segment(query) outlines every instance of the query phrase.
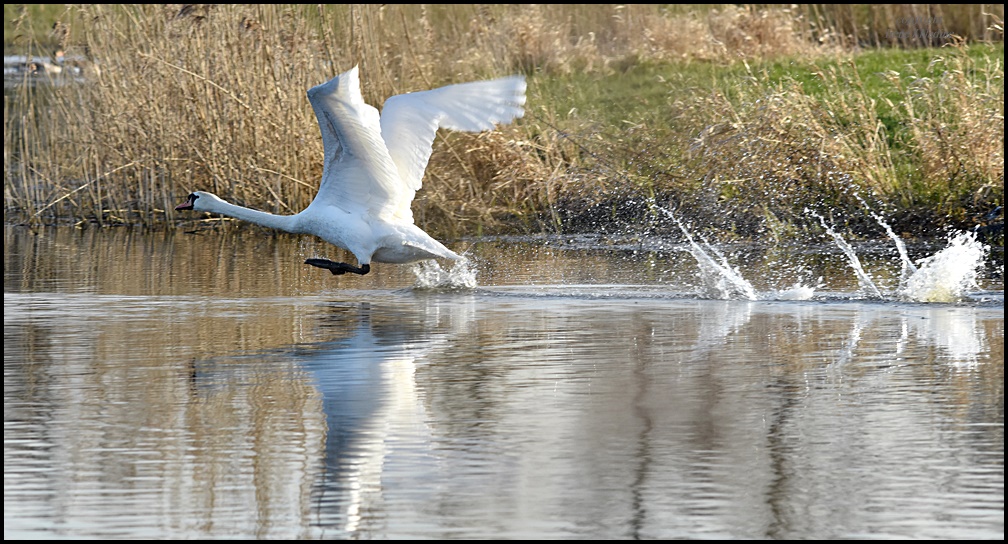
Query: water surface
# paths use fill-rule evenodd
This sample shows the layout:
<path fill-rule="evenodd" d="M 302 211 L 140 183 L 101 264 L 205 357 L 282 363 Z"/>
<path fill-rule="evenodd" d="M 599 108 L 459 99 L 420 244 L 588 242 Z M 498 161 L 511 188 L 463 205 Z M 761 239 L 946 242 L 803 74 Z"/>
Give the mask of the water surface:
<path fill-rule="evenodd" d="M 958 538 L 1003 539 L 1004 376 L 1003 256 L 983 263 L 977 285 L 956 302 L 908 302 L 895 297 L 902 267 L 895 249 L 884 244 L 856 248 L 863 269 L 884 296 L 868 294 L 843 251 L 827 242 L 792 248 L 741 246 L 716 248 L 756 292 L 755 299 L 712 296 L 715 280 L 682 241 L 585 237 L 459 241 L 451 248 L 471 256 L 476 285 L 465 287 L 407 266 L 377 265 L 367 277 L 334 276 L 301 263 L 309 256 L 342 257 L 311 241 L 250 230 L 237 233 L 154 233 L 112 229 L 31 231 L 7 227 L 4 248 L 4 538 L 649 538 Z M 798 283 L 816 290 L 798 301 L 775 295 Z M 944 241 L 910 249 L 914 260 L 936 253 Z"/>

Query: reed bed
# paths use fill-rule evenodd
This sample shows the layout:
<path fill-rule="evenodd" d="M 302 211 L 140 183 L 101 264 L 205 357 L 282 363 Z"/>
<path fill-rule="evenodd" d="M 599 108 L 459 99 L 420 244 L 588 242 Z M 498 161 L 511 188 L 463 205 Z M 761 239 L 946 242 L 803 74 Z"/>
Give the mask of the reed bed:
<path fill-rule="evenodd" d="M 651 202 L 686 211 L 729 236 L 778 235 L 808 224 L 802 209 L 815 205 L 852 218 L 865 195 L 880 209 L 905 218 L 900 225 L 911 234 L 922 219 L 931 225 L 966 224 L 980 211 L 1003 202 L 1003 5 L 889 5 L 856 7 L 768 5 L 379 5 L 79 5 L 55 15 L 57 24 L 45 25 L 22 12 L 4 34 L 29 53 L 62 50 L 83 69 L 83 83 L 47 86 L 23 84 L 4 91 L 5 222 L 168 226 L 180 220 L 172 208 L 194 189 L 210 190 L 233 202 L 277 213 L 294 213 L 311 202 L 321 173 L 321 141 L 305 90 L 358 63 L 366 101 L 377 106 L 389 95 L 471 80 L 524 72 L 530 80 L 527 114 L 520 122 L 480 135 L 440 133 L 414 210 L 418 223 L 439 236 L 651 227 Z M 883 79 L 860 72 L 856 60 L 871 47 L 912 48 L 945 45 L 927 64 L 891 70 Z M 817 83 L 773 73 L 774 63 L 795 64 L 796 58 Z M 984 41 L 1002 44 L 988 57 L 971 56 Z M 674 73 L 709 74 L 710 85 L 697 83 L 702 77 L 675 80 Z"/>

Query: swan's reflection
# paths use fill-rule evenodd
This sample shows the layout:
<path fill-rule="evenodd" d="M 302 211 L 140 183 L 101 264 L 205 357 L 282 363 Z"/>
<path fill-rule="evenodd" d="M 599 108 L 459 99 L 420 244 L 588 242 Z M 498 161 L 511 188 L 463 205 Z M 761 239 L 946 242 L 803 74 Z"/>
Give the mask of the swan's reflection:
<path fill-rule="evenodd" d="M 423 364 L 428 354 L 449 344 L 452 338 L 463 331 L 472 311 L 472 298 L 455 296 L 443 300 L 433 295 L 405 304 L 400 300 L 388 305 L 365 303 L 351 305 L 333 304 L 319 327 L 319 334 L 325 335 L 327 330 L 352 331 L 343 339 L 299 347 L 297 356 L 304 369 L 310 373 L 322 397 L 327 426 L 323 477 L 316 491 L 317 522 L 322 531 L 337 530 L 337 537 L 367 537 L 382 534 L 383 519 L 379 512 L 387 511 L 383 491 L 389 480 L 407 475 L 412 479 L 423 475 L 409 474 L 409 469 L 422 465 L 419 458 L 430 457 L 431 430 L 423 396 L 415 386 L 414 375 L 418 364 Z"/>

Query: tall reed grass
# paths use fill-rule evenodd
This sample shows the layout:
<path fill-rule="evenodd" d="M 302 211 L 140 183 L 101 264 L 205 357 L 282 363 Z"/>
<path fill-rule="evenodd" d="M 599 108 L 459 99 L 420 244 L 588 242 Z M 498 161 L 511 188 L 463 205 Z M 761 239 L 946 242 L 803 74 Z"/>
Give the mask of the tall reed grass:
<path fill-rule="evenodd" d="M 321 173 L 321 139 L 304 91 L 359 63 L 365 99 L 376 106 L 392 94 L 520 72 L 530 77 L 528 113 L 520 122 L 483 135 L 441 133 L 414 208 L 417 221 L 438 235 L 602 228 L 601 222 L 626 220 L 641 200 L 657 198 L 678 206 L 698 205 L 696 213 L 739 235 L 802 222 L 801 206 L 823 202 L 845 207 L 842 187 L 859 186 L 894 210 L 964 221 L 976 209 L 1003 201 L 1003 103 L 1003 61 L 974 61 L 964 42 L 1002 41 L 1003 5 L 888 5 L 845 8 L 829 5 L 372 5 L 79 5 L 64 11 L 40 39 L 37 22 L 25 13 L 4 31 L 30 52 L 62 49 L 69 58 L 85 58 L 85 83 L 51 87 L 20 85 L 4 92 L 5 218 L 6 222 L 158 225 L 178 221 L 173 208 L 190 190 L 208 189 L 233 202 L 278 213 L 294 213 L 311 202 Z M 828 59 L 851 58 L 865 47 L 937 45 L 887 31 L 915 25 L 950 33 L 941 44 L 960 43 L 935 61 L 941 70 L 891 72 L 886 104 L 858 82 L 866 75 Z M 639 88 L 628 86 L 629 77 L 657 66 L 683 72 L 714 67 L 713 85 L 683 89 L 653 78 Z M 820 93 L 810 93 L 800 81 L 786 81 L 758 72 L 777 58 L 819 63 Z M 633 103 L 649 91 L 673 96 L 647 115 L 666 116 L 668 126 L 634 123 Z M 618 112 L 602 110 L 592 89 L 622 104 Z M 722 77 L 739 66 L 758 66 L 740 80 Z M 571 106 L 580 92 L 584 107 Z"/>

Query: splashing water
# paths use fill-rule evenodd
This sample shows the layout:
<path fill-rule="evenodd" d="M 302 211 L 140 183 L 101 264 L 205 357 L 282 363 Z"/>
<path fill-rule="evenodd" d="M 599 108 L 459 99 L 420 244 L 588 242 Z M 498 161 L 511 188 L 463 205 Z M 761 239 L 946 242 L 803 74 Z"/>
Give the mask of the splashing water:
<path fill-rule="evenodd" d="M 853 248 L 838 234 L 828 225 L 822 216 L 806 208 L 805 212 L 815 216 L 845 254 L 852 269 L 855 271 L 861 290 L 876 298 L 883 298 L 882 294 L 869 275 L 865 272 L 857 255 Z"/>
<path fill-rule="evenodd" d="M 773 300 L 809 300 L 814 296 L 815 288 L 803 285 L 800 282 L 787 289 L 774 291 L 767 297 Z"/>
<path fill-rule="evenodd" d="M 703 286 L 702 296 L 720 299 L 735 299 L 758 300 L 762 299 L 783 300 L 808 300 L 814 296 L 814 288 L 795 283 L 792 287 L 782 290 L 773 291 L 760 295 L 748 280 L 744 278 L 738 270 L 730 265 L 724 255 L 705 240 L 702 240 L 706 250 L 697 241 L 676 215 L 669 210 L 653 205 L 653 207 L 673 220 L 685 236 L 689 244 L 687 249 L 697 262 L 700 268 L 700 275 Z"/>
<path fill-rule="evenodd" d="M 901 300 L 915 302 L 954 302 L 962 300 L 969 290 L 979 289 L 977 278 L 979 270 L 990 248 L 978 241 L 974 232 L 965 232 L 949 236 L 948 247 L 929 257 L 918 260 L 916 264 L 910 259 L 904 242 L 880 216 L 867 210 L 884 229 L 895 245 L 901 259 L 901 280 L 895 294 Z M 790 288 L 758 295 L 752 285 L 734 268 L 729 265 L 725 256 L 703 239 L 705 250 L 672 211 L 656 206 L 652 206 L 674 221 L 689 242 L 688 250 L 698 263 L 705 291 L 702 295 L 723 299 L 743 298 L 750 300 L 768 299 L 781 300 L 808 300 L 814 296 L 814 288 L 797 283 Z M 828 225 L 822 216 L 806 208 L 805 212 L 815 216 L 845 254 L 858 279 L 860 290 L 870 297 L 880 299 L 886 298 L 862 265 L 853 247 Z"/>
<path fill-rule="evenodd" d="M 463 259 L 457 262 L 449 269 L 445 269 L 435 260 L 422 261 L 413 266 L 413 271 L 416 276 L 415 289 L 446 289 L 450 290 L 471 289 L 477 287 L 476 274 L 476 267 L 470 259 L 463 257 Z"/>
<path fill-rule="evenodd" d="M 712 298 L 727 299 L 744 298 L 750 300 L 755 300 L 759 298 L 753 286 L 742 277 L 740 273 L 729 265 L 726 258 L 718 251 L 705 241 L 703 242 L 707 247 L 718 259 L 717 261 L 699 245 L 678 218 L 670 211 L 663 208 L 657 208 L 676 222 L 690 244 L 688 250 L 696 260 L 701 270 L 701 277 L 705 291 L 704 295 Z"/>
<path fill-rule="evenodd" d="M 896 235 L 889 225 L 882 220 L 878 215 L 871 213 L 878 223 L 884 227 L 889 237 L 893 240 L 901 259 L 901 283 L 905 281 L 910 275 L 915 274 L 918 270 L 914 263 L 910 260 L 903 240 Z"/>
<path fill-rule="evenodd" d="M 901 259 L 901 275 L 900 279 L 901 285 L 906 281 L 909 276 L 917 272 L 917 268 L 910 259 L 903 240 L 897 236 L 889 225 L 877 214 L 869 208 L 867 202 L 858 194 L 853 195 L 858 199 L 872 217 L 885 229 L 888 236 L 893 240 Z"/>
<path fill-rule="evenodd" d="M 949 237 L 949 244 L 946 248 L 931 256 L 918 261 L 919 265 L 897 291 L 898 298 L 906 301 L 923 302 L 954 302 L 962 300 L 967 290 L 978 289 L 977 278 L 978 269 L 985 258 L 989 248 L 976 240 L 976 233 L 964 232 Z"/>
<path fill-rule="evenodd" d="M 904 243 L 881 217 L 868 210 L 873 217 L 886 231 L 895 244 L 901 259 L 901 279 L 895 295 L 901 300 L 915 302 L 956 302 L 962 300 L 968 290 L 979 288 L 977 281 L 978 271 L 989 250 L 987 246 L 977 240 L 974 232 L 964 232 L 950 236 L 946 248 L 929 257 L 919 260 L 917 266 L 910 260 Z M 862 266 L 852 247 L 826 223 L 823 217 L 806 209 L 805 211 L 815 216 L 847 256 L 850 264 L 857 274 L 862 290 L 867 290 L 879 299 L 883 296 Z"/>
<path fill-rule="evenodd" d="M 976 240 L 976 233 L 962 233 L 950 236 L 948 247 L 931 256 L 919 261 L 920 267 L 916 266 L 909 258 L 904 243 L 881 217 L 868 209 L 869 213 L 886 231 L 897 247 L 902 263 L 900 284 L 896 294 L 901 300 L 917 302 L 955 302 L 963 299 L 967 290 L 978 289 L 977 278 L 978 269 L 985 258 L 989 248 Z M 868 204 L 858 197 L 866 208 Z"/>

